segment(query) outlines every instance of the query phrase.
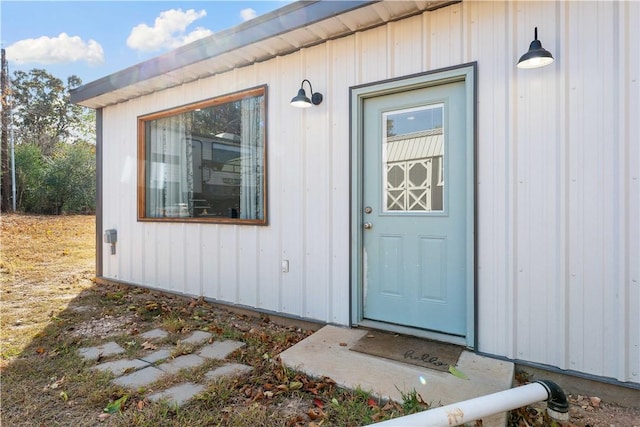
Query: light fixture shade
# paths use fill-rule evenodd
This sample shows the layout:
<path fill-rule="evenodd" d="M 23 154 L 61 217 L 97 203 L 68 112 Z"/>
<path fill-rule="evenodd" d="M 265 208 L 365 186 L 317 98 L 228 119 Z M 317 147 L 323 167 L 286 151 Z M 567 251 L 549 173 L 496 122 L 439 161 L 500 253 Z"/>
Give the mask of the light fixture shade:
<path fill-rule="evenodd" d="M 302 108 L 307 108 L 313 105 L 318 105 L 322 102 L 323 98 L 322 94 L 318 92 L 314 93 L 310 82 L 306 79 L 304 79 L 301 84 L 301 88 L 299 90 L 297 95 L 291 99 L 290 105 L 295 107 Z M 311 94 L 311 98 L 307 97 L 304 89 L 304 85 L 305 81 L 309 86 Z"/>
<path fill-rule="evenodd" d="M 296 96 L 291 99 L 290 105 L 300 108 L 308 108 L 312 106 L 312 103 L 310 99 L 306 96 L 306 91 L 302 88 L 300 88 Z"/>
<path fill-rule="evenodd" d="M 526 69 L 542 67 L 551 64 L 554 60 L 554 59 L 551 53 L 542 47 L 541 43 L 538 39 L 537 34 L 537 26 L 534 33 L 534 39 L 531 43 L 528 52 L 521 56 L 517 65 L 518 68 Z"/>

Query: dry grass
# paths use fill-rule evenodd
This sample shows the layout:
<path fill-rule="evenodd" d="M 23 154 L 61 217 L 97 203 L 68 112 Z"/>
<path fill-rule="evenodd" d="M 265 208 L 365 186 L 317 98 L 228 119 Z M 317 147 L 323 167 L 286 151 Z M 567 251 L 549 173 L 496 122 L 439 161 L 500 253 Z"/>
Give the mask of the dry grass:
<path fill-rule="evenodd" d="M 2 363 L 16 356 L 60 313 L 66 309 L 68 303 L 93 284 L 95 257 L 95 218 L 91 216 L 33 216 L 9 214 L 3 214 L 0 223 L 0 282 L 2 286 L 2 314 L 0 322 L 0 343 Z"/>

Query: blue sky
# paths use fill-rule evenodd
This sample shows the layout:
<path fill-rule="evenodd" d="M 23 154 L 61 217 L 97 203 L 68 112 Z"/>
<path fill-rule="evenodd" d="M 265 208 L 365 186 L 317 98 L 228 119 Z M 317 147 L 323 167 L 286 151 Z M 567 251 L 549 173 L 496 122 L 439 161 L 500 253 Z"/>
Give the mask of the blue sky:
<path fill-rule="evenodd" d="M 9 72 L 42 68 L 64 81 L 69 76 L 75 74 L 87 83 L 161 54 L 195 39 L 235 26 L 247 20 L 286 5 L 287 1 L 115 1 L 22 1 L 0 0 L 0 40 L 9 61 Z"/>

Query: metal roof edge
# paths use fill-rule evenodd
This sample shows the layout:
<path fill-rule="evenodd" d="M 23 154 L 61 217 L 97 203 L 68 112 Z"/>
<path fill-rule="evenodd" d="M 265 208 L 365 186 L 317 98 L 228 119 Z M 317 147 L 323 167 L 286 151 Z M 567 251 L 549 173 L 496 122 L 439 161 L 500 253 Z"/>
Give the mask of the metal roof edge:
<path fill-rule="evenodd" d="M 161 55 L 83 85 L 70 91 L 70 99 L 72 103 L 77 104 L 93 98 L 161 75 L 216 56 L 314 23 L 338 15 L 379 2 L 380 0 L 367 1 L 359 0 L 329 1 L 316 0 L 312 1 L 297 1 L 251 20 L 180 47 Z"/>

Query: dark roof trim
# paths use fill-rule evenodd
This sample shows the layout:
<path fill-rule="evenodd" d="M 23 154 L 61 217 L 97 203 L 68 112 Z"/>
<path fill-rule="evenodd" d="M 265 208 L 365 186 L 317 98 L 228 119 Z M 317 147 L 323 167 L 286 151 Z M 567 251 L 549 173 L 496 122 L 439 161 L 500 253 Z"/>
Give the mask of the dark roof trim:
<path fill-rule="evenodd" d="M 234 50 L 320 21 L 352 10 L 370 5 L 379 1 L 328 1 L 316 0 L 295 2 L 232 28 L 214 34 L 181 47 L 159 56 L 81 86 L 71 91 L 70 97 L 71 103 L 78 103 L 128 86 Z"/>

